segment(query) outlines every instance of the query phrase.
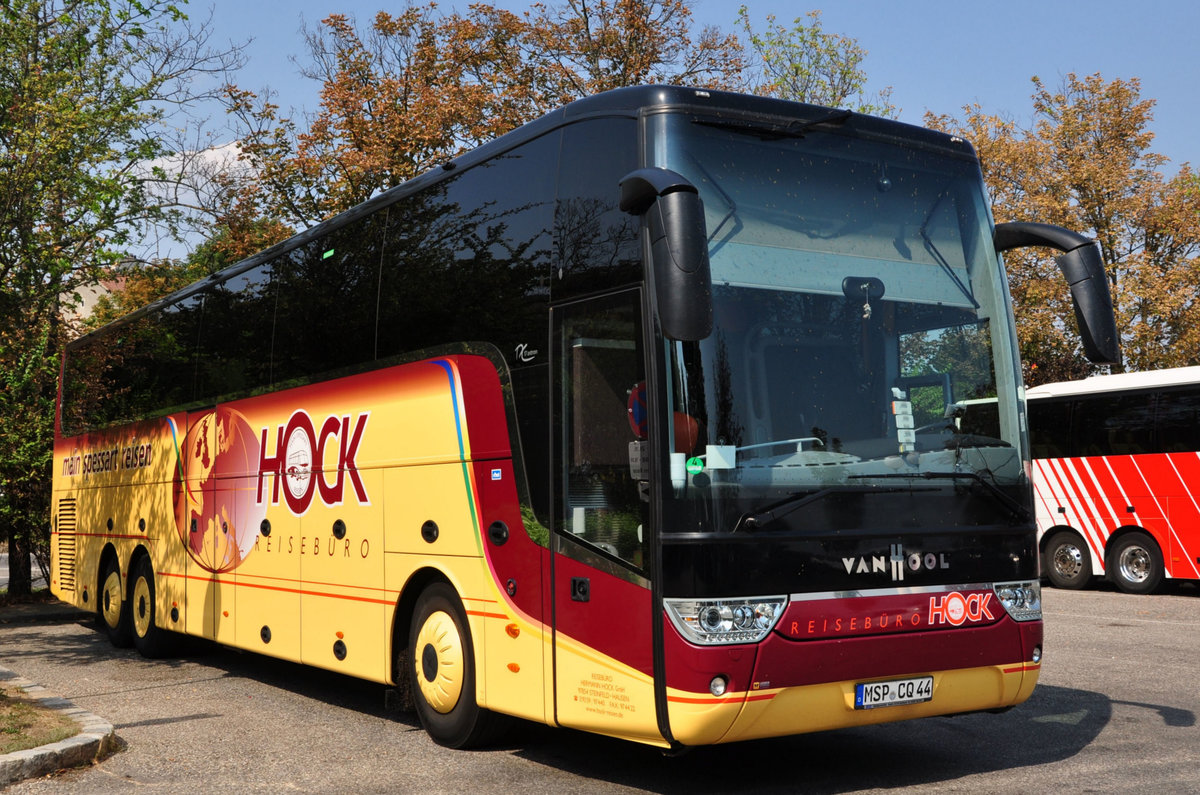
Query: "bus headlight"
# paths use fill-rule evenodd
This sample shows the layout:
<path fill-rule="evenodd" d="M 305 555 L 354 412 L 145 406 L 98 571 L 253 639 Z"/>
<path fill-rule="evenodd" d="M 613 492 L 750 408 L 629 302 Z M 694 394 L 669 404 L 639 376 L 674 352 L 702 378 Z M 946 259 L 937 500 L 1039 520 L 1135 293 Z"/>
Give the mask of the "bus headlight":
<path fill-rule="evenodd" d="M 787 602 L 787 596 L 768 596 L 728 599 L 665 599 L 664 603 L 671 621 L 682 635 L 690 641 L 704 645 L 759 642 L 767 636 L 781 617 Z"/>
<path fill-rule="evenodd" d="M 1017 621 L 1042 620 L 1040 583 L 1036 581 L 1023 581 L 1021 582 L 995 583 L 994 588 L 995 594 L 1004 607 L 1011 618 Z"/>

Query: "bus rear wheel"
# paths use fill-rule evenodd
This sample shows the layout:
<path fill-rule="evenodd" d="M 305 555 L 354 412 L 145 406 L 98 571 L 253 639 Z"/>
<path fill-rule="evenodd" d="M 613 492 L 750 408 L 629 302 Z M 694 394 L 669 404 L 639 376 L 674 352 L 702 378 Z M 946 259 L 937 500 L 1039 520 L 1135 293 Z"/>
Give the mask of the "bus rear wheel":
<path fill-rule="evenodd" d="M 98 611 L 99 623 L 114 647 L 126 648 L 133 644 L 129 603 L 122 597 L 121 578 L 119 564 L 115 555 L 110 555 L 104 563 L 99 580 Z"/>
<path fill-rule="evenodd" d="M 1148 594 L 1157 589 L 1165 575 L 1162 554 L 1156 542 L 1147 534 L 1140 532 L 1133 532 L 1121 537 L 1111 548 L 1108 554 L 1107 570 L 1109 577 L 1122 592 L 1134 594 Z"/>
<path fill-rule="evenodd" d="M 1043 571 L 1051 584 L 1057 588 L 1077 590 L 1086 587 L 1092 575 L 1092 561 L 1088 546 L 1078 534 L 1070 531 L 1061 531 L 1052 535 L 1046 542 L 1043 554 Z"/>
<path fill-rule="evenodd" d="M 476 747 L 491 739 L 496 716 L 478 705 L 475 699 L 475 669 L 470 632 L 464 610 L 453 588 L 443 583 L 434 583 L 424 590 L 418 600 L 410 631 L 406 659 L 416 710 L 423 726 L 435 743 L 454 748 Z"/>
<path fill-rule="evenodd" d="M 167 656 L 170 652 L 172 644 L 168 631 L 158 627 L 156 623 L 156 613 L 154 571 L 149 556 L 143 556 L 138 561 L 134 568 L 132 585 L 130 589 L 130 607 L 133 644 L 144 657 L 153 658 Z"/>

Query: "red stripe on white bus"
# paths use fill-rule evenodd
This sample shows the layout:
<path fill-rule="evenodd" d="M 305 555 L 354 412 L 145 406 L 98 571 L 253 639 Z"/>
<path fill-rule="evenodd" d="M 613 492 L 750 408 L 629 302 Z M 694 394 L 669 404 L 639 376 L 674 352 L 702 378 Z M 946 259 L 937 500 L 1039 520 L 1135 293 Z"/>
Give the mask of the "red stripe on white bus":
<path fill-rule="evenodd" d="M 1200 457 L 1199 453 L 1098 456 L 1074 459 L 1041 459 L 1033 461 L 1035 477 L 1034 489 L 1038 507 L 1038 530 L 1043 534 L 1056 526 L 1069 525 L 1084 537 L 1092 551 L 1096 571 L 1102 574 L 1106 542 L 1117 528 L 1133 525 L 1148 531 L 1160 541 L 1167 576 L 1200 578 L 1200 566 L 1189 544 L 1192 528 L 1200 528 L 1200 489 L 1193 489 L 1189 484 L 1200 484 Z"/>
<path fill-rule="evenodd" d="M 1177 456 L 1170 454 L 1161 454 L 1164 466 L 1170 468 L 1170 472 L 1180 487 L 1177 493 L 1187 497 L 1187 501 L 1177 500 L 1169 504 L 1166 513 L 1166 524 L 1173 540 L 1172 549 L 1176 548 L 1186 552 L 1187 548 L 1177 527 L 1200 527 L 1200 508 L 1197 504 L 1195 494 L 1188 488 L 1188 482 L 1183 476 L 1176 465 Z M 1172 550 L 1167 548 L 1163 553 L 1166 570 L 1173 576 L 1182 576 L 1185 572 L 1174 572 Z M 1193 577 L 1200 577 L 1200 573 L 1190 553 L 1179 557 L 1188 563 Z"/>
<path fill-rule="evenodd" d="M 1095 495 L 1080 478 L 1076 465 L 1076 461 L 1071 459 L 1063 459 L 1054 462 L 1056 467 L 1061 467 L 1064 477 L 1068 482 L 1068 488 L 1072 497 L 1072 504 L 1076 513 L 1079 527 L 1084 529 L 1092 550 L 1102 550 L 1107 536 L 1105 519 L 1095 512 Z"/>

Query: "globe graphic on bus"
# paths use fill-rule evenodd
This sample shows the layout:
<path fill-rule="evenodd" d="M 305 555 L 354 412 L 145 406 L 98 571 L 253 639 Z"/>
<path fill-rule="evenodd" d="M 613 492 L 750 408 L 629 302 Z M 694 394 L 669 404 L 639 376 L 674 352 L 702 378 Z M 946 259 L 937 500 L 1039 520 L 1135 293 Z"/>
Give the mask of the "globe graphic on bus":
<path fill-rule="evenodd" d="M 267 509 L 266 499 L 260 504 L 257 499 L 258 471 L 260 460 L 260 443 L 247 419 L 238 411 L 225 407 L 218 407 L 193 421 L 179 444 L 180 464 L 175 473 L 174 500 L 177 528 L 181 539 L 191 558 L 205 570 L 219 573 L 235 570 L 253 549 Z"/>

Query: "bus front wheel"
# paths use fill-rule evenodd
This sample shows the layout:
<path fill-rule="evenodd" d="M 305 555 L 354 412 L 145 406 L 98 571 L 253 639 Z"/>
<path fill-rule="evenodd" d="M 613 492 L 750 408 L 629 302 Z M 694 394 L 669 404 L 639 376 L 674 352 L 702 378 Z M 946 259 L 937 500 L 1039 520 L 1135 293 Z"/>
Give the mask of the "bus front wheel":
<path fill-rule="evenodd" d="M 100 576 L 98 605 L 99 623 L 114 647 L 126 648 L 132 645 L 132 634 L 129 604 L 122 596 L 121 579 L 119 564 L 115 555 L 110 555 L 106 560 Z"/>
<path fill-rule="evenodd" d="M 1077 590 L 1086 587 L 1092 575 L 1092 561 L 1088 546 L 1078 534 L 1070 531 L 1060 531 L 1051 536 L 1046 542 L 1043 554 L 1043 571 L 1051 584 L 1057 588 Z"/>
<path fill-rule="evenodd" d="M 479 707 L 475 699 L 475 667 L 469 626 L 461 603 L 454 589 L 443 583 L 434 583 L 426 588 L 419 597 L 410 630 L 406 659 L 416 710 L 423 727 L 435 742 L 453 748 L 465 748 L 485 744 L 491 737 L 496 715 Z"/>
<path fill-rule="evenodd" d="M 1156 542 L 1147 534 L 1140 532 L 1132 532 L 1123 536 L 1113 545 L 1108 554 L 1107 568 L 1109 577 L 1121 591 L 1133 594 L 1147 594 L 1155 591 L 1164 577 L 1164 566 L 1161 552 Z"/>

